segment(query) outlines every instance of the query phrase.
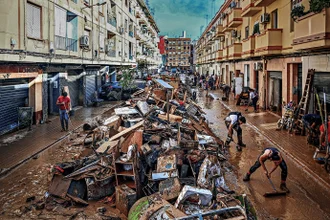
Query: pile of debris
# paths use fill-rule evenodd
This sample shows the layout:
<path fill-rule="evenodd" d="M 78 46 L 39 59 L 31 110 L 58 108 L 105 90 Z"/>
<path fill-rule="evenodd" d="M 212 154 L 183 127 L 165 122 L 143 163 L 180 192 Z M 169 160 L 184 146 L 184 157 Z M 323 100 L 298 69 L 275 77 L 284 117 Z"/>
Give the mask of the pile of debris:
<path fill-rule="evenodd" d="M 100 200 L 117 209 L 129 219 L 193 219 L 200 217 L 207 219 L 247 219 L 248 214 L 245 195 L 237 195 L 226 185 L 222 171 L 222 163 L 227 159 L 223 152 L 223 142 L 211 131 L 205 119 L 205 113 L 197 104 L 192 101 L 186 87 L 175 81 L 166 82 L 157 78 L 152 86 L 134 93 L 131 99 L 114 109 L 113 114 L 101 123 L 91 123 L 84 125 L 84 130 L 89 130 L 82 140 L 77 141 L 92 149 L 91 155 L 84 157 L 78 157 L 73 161 L 55 164 L 52 171 L 53 177 L 46 197 L 45 208 L 50 210 L 59 205 L 66 207 L 73 205 L 88 205 L 90 201 Z M 102 209 L 98 210 L 101 216 L 106 210 Z"/>

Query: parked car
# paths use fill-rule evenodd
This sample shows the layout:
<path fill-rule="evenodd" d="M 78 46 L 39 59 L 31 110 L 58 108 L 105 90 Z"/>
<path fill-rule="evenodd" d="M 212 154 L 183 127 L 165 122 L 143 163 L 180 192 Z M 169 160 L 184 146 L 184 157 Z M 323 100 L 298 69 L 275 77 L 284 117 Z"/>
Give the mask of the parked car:
<path fill-rule="evenodd" d="M 248 102 L 249 98 L 249 90 L 252 88 L 248 87 L 244 87 L 243 86 L 242 91 L 239 96 L 237 100 L 236 105 L 241 105 L 242 102 Z"/>
<path fill-rule="evenodd" d="M 98 93 L 99 91 L 99 98 L 112 101 L 119 100 L 126 100 L 130 98 L 130 95 L 139 90 L 138 86 L 134 84 L 132 88 L 127 89 L 123 90 L 121 85 L 119 81 L 117 81 L 113 82 L 107 83 L 100 87 Z"/>

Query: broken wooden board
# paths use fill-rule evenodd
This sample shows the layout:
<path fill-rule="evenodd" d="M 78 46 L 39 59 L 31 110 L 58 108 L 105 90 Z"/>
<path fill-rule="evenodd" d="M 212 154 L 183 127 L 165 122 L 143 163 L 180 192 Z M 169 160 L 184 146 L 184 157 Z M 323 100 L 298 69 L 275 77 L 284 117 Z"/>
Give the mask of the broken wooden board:
<path fill-rule="evenodd" d="M 105 152 L 109 149 L 113 149 L 112 148 L 118 145 L 119 141 L 120 140 L 117 140 L 113 141 L 107 141 L 102 144 L 96 151 L 96 152 L 101 153 L 107 153 Z"/>
<path fill-rule="evenodd" d="M 51 183 L 49 187 L 49 193 L 56 196 L 60 197 L 64 199 L 66 195 L 68 190 L 71 183 L 71 179 L 65 179 L 64 176 L 58 174 L 54 174 L 53 178 L 52 179 Z"/>
<path fill-rule="evenodd" d="M 138 150 L 140 151 L 140 149 L 143 143 L 143 132 L 142 130 L 138 130 L 133 133 L 130 134 L 121 145 L 120 147 L 120 151 L 124 153 L 127 153 L 129 146 L 133 144 L 136 144 Z"/>
<path fill-rule="evenodd" d="M 175 115 L 171 114 L 169 114 L 169 121 L 172 123 L 176 122 L 180 122 L 182 121 L 182 117 L 180 116 Z M 158 117 L 159 118 L 163 120 L 167 120 L 167 115 L 163 115 L 159 114 Z"/>
<path fill-rule="evenodd" d="M 123 136 L 136 129 L 142 126 L 143 126 L 144 122 L 144 120 L 131 127 L 126 129 L 115 135 L 110 138 L 109 141 L 113 141 Z"/>

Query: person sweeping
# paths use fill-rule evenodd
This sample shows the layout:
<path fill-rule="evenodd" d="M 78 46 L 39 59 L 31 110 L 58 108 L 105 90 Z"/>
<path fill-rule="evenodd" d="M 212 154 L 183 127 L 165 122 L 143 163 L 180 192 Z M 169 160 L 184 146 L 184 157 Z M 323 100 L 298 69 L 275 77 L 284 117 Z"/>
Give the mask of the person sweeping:
<path fill-rule="evenodd" d="M 280 189 L 288 193 L 289 193 L 289 190 L 286 185 L 286 181 L 288 173 L 288 171 L 286 163 L 281 155 L 279 150 L 277 148 L 273 147 L 268 147 L 270 148 L 265 148 L 259 156 L 257 160 L 253 166 L 248 171 L 243 179 L 243 181 L 249 181 L 250 179 L 251 174 L 255 172 L 261 165 L 263 169 L 265 176 L 269 179 L 271 178 L 271 174 L 276 170 L 279 165 L 281 169 L 281 180 Z M 268 160 L 273 161 L 274 165 L 271 171 L 269 172 L 266 167 L 264 163 Z"/>

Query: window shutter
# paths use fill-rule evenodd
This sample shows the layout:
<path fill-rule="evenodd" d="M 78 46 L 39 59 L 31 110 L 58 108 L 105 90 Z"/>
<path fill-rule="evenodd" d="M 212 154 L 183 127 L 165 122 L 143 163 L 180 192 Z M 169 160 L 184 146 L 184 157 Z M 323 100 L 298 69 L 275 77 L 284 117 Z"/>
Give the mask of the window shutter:
<path fill-rule="evenodd" d="M 32 4 L 28 3 L 27 5 L 26 12 L 26 22 L 27 36 L 32 38 L 41 39 L 41 8 Z"/>
<path fill-rule="evenodd" d="M 100 39 L 99 40 L 100 44 L 99 42 L 100 46 L 100 51 L 104 51 L 105 45 L 105 38 L 103 33 L 100 33 Z"/>
<path fill-rule="evenodd" d="M 66 23 L 67 11 L 61 7 L 55 6 L 55 35 L 57 36 L 66 37 Z"/>

